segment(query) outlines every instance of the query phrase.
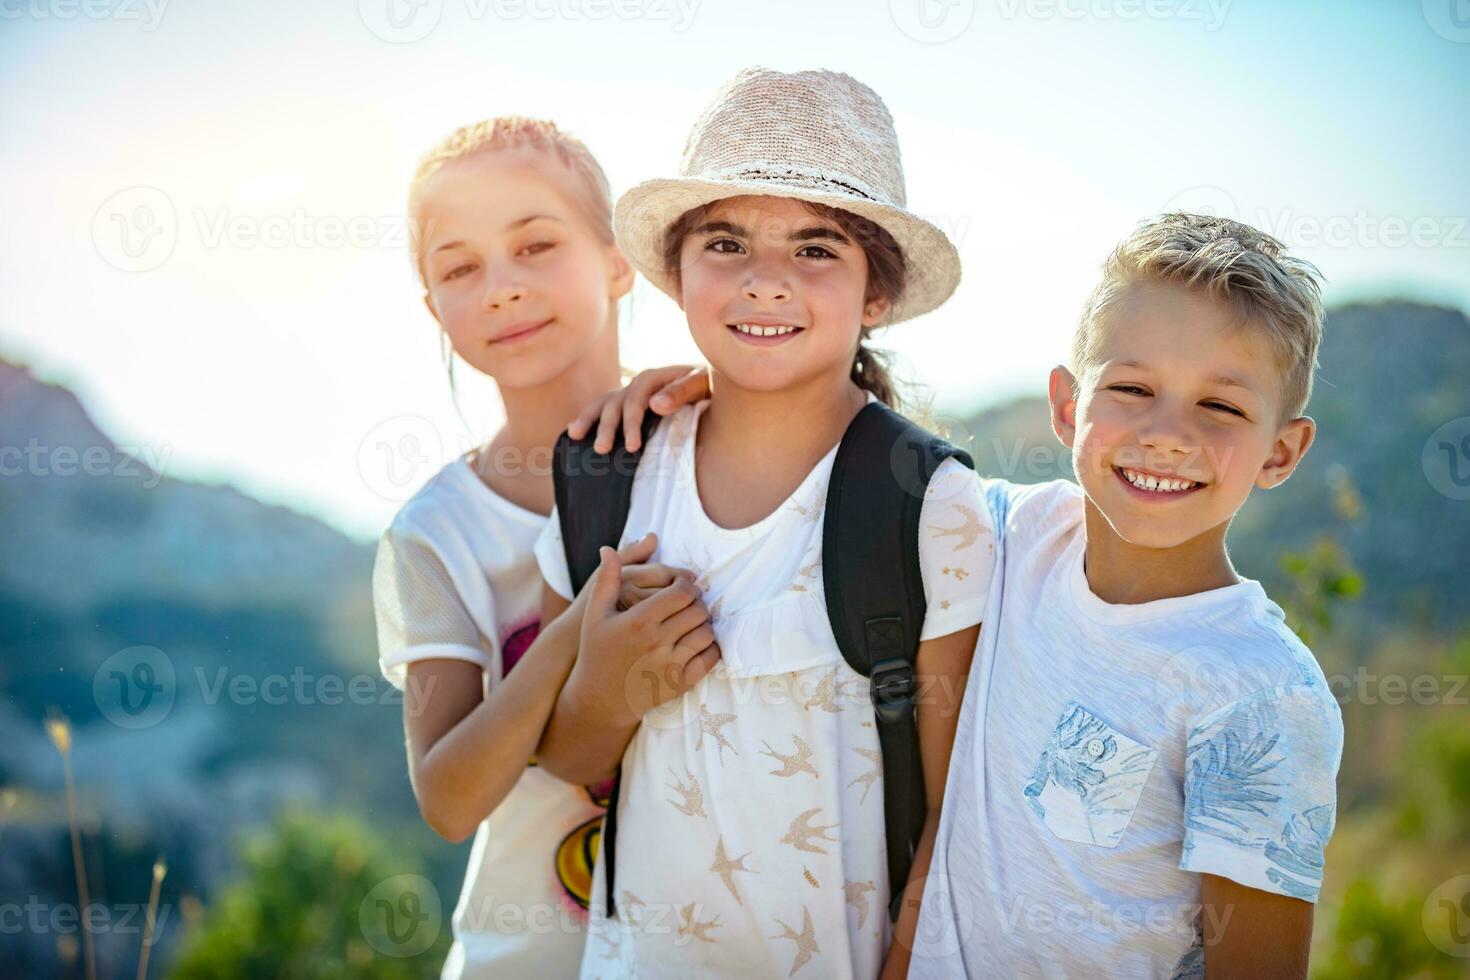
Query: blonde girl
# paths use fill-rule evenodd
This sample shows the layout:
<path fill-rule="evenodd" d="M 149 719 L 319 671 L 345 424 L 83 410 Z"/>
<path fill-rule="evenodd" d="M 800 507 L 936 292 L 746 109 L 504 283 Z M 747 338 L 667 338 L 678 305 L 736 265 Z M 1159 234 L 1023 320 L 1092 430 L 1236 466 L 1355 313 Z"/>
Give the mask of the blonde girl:
<path fill-rule="evenodd" d="M 531 762 L 537 741 L 577 649 L 578 609 L 553 623 L 541 619 L 541 591 L 532 548 L 551 508 L 550 449 L 562 427 L 589 401 L 619 384 L 617 301 L 630 290 L 634 273 L 611 236 L 609 184 L 586 146 L 545 120 L 498 118 L 458 129 L 425 155 L 413 178 L 409 200 L 416 264 L 426 306 L 453 352 L 471 368 L 494 379 L 505 408 L 505 423 L 487 444 L 451 461 L 405 504 L 381 538 L 373 579 L 381 670 L 404 694 L 404 725 L 411 782 L 424 819 L 442 837 L 457 842 L 475 835 L 462 893 L 453 917 L 454 942 L 443 972 L 445 977 L 561 976 L 576 970 L 584 940 L 594 836 L 605 800 L 599 787 L 565 782 Z M 651 541 L 625 549 L 624 603 L 631 604 L 674 583 L 671 570 L 637 564 L 651 552 Z"/>

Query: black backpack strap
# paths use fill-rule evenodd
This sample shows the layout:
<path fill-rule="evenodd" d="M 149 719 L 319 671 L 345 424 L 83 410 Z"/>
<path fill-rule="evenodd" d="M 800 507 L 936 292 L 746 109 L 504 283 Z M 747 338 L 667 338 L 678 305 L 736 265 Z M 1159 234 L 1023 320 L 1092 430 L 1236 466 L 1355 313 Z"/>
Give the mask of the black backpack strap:
<path fill-rule="evenodd" d="M 917 688 L 914 668 L 926 607 L 918 548 L 920 515 L 928 483 L 944 459 L 955 458 L 973 470 L 972 457 L 876 401 L 863 408 L 850 424 L 837 451 L 827 493 L 823 533 L 823 580 L 830 625 L 846 661 L 858 673 L 869 678 L 883 760 L 885 820 L 890 888 L 890 918 L 896 919 L 927 811 L 915 712 Z"/>
<path fill-rule="evenodd" d="M 595 432 L 575 441 L 564 431 L 555 445 L 553 456 L 553 475 L 555 498 L 573 593 L 579 593 L 600 563 L 600 548 L 605 545 L 616 548 L 624 530 L 630 508 L 633 483 L 641 453 L 626 450 L 620 427 L 611 454 L 597 453 L 593 448 Z M 620 772 L 615 774 L 607 805 L 601 837 L 607 886 L 607 916 L 615 916 L 614 885 L 616 818 L 620 794 Z M 649 411 L 642 421 L 642 447 L 646 447 L 662 418 Z"/>

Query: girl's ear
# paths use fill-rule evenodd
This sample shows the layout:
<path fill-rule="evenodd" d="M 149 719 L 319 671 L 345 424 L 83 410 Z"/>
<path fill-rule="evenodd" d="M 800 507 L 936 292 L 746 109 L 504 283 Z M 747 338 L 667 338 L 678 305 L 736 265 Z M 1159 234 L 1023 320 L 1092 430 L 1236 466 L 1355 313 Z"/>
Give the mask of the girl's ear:
<path fill-rule="evenodd" d="M 635 272 L 625 255 L 615 246 L 610 246 L 611 274 L 609 285 L 609 291 L 611 299 L 618 300 L 628 294 L 634 284 Z"/>
<path fill-rule="evenodd" d="M 1056 366 L 1050 374 L 1048 393 L 1053 431 L 1062 443 L 1069 448 L 1073 448 L 1076 434 L 1076 380 L 1070 371 L 1062 366 Z"/>
<path fill-rule="evenodd" d="M 1315 421 L 1309 417 L 1303 416 L 1286 422 L 1278 434 L 1270 455 L 1263 464 L 1255 480 L 1256 487 L 1270 489 L 1286 481 L 1306 454 L 1315 437 Z"/>
<path fill-rule="evenodd" d="M 885 297 L 877 297 L 866 302 L 863 311 L 862 326 L 867 327 L 875 327 L 888 315 L 892 307 L 891 301 Z"/>

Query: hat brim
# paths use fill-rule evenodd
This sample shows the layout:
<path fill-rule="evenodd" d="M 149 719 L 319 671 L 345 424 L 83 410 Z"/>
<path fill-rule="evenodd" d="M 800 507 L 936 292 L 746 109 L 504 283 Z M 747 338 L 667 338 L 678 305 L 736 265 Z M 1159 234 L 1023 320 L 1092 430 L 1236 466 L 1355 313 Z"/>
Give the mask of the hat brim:
<path fill-rule="evenodd" d="M 953 294 L 961 275 L 960 259 L 953 243 L 937 226 L 901 208 L 857 198 L 849 194 L 816 190 L 803 186 L 775 185 L 768 181 L 728 179 L 662 178 L 643 182 L 623 194 L 617 202 L 613 221 L 617 242 L 634 267 L 664 293 L 679 301 L 675 278 L 665 267 L 663 256 L 666 232 L 686 211 L 724 199 L 741 196 L 770 196 L 791 198 L 840 208 L 877 223 L 897 241 L 905 257 L 906 275 L 905 288 L 882 325 L 887 326 L 913 318 L 937 308 Z"/>

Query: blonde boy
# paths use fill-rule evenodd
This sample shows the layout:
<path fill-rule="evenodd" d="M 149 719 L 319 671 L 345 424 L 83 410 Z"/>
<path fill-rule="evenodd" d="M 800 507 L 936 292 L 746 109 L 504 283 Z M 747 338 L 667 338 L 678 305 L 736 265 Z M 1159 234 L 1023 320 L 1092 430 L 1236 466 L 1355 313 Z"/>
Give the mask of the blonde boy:
<path fill-rule="evenodd" d="M 1315 424 L 1305 416 L 1323 317 L 1315 269 L 1286 255 L 1279 242 L 1236 221 L 1173 213 L 1143 224 L 1114 251 L 1079 323 L 1070 367 L 1053 370 L 1049 392 L 1054 432 L 1072 451 L 1079 484 L 990 485 L 999 564 L 957 732 L 944 807 L 918 927 L 911 976 L 1203 977 L 1207 963 L 1212 976 L 1305 976 L 1313 910 L 1335 813 L 1334 781 L 1342 749 L 1341 716 L 1318 666 L 1257 583 L 1237 574 L 1226 551 L 1226 528 L 1252 491 L 1284 483 L 1313 442 Z"/>

